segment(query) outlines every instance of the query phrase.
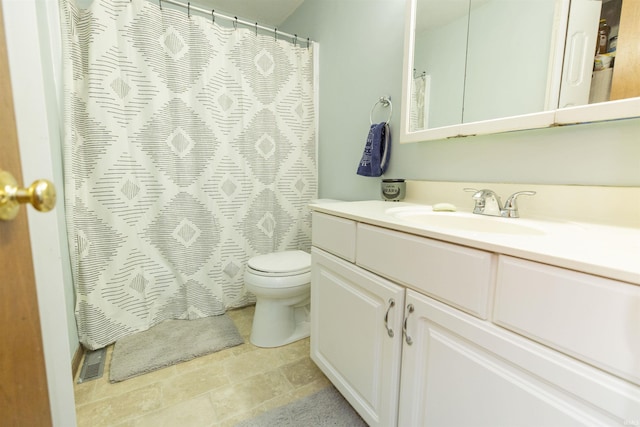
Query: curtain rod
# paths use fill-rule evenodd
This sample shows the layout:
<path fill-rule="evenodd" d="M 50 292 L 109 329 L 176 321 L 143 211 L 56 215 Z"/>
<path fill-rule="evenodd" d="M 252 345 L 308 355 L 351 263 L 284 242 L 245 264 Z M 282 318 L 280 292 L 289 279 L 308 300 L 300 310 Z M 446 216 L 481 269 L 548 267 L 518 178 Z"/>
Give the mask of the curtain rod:
<path fill-rule="evenodd" d="M 212 20 L 217 17 L 230 21 L 235 25 L 239 24 L 256 29 L 256 33 L 258 29 L 259 29 L 274 33 L 274 37 L 282 36 L 290 39 L 290 40 L 295 46 L 298 42 L 298 38 L 297 34 L 291 34 L 284 32 L 278 31 L 277 28 L 271 28 L 261 25 L 256 22 L 254 23 L 241 19 L 236 16 L 233 17 L 219 13 L 214 10 L 207 10 L 195 6 L 191 6 L 190 2 L 187 3 L 179 2 L 175 0 L 158 0 L 159 5 L 162 10 L 162 3 L 166 3 L 181 7 L 186 8 L 189 16 L 192 9 L 193 10 L 212 16 Z M 311 42 L 310 38 L 302 39 L 302 40 L 307 42 L 307 49 Z"/>

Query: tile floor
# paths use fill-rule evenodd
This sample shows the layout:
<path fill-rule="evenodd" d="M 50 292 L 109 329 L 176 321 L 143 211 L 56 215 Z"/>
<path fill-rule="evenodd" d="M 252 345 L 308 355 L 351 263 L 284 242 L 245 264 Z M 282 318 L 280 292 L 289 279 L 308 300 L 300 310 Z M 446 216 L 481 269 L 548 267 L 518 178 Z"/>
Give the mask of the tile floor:
<path fill-rule="evenodd" d="M 329 381 L 309 358 L 309 338 L 279 348 L 265 349 L 253 346 L 249 341 L 249 337 L 254 310 L 254 306 L 228 311 L 245 340 L 245 344 L 218 352 L 118 383 L 112 384 L 107 380 L 112 347 L 108 348 L 105 372 L 102 378 L 74 385 L 78 426 L 110 426 L 125 427 L 134 426 L 225 427 L 311 394 L 329 385 Z"/>

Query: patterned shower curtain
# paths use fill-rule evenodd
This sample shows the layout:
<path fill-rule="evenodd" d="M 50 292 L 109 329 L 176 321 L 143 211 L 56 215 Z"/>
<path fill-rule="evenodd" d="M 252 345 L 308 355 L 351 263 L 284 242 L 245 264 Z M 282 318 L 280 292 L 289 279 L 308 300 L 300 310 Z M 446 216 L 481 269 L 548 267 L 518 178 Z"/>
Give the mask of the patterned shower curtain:
<path fill-rule="evenodd" d="M 409 129 L 412 131 L 423 130 L 427 128 L 428 114 L 426 101 L 430 84 L 430 77 L 423 74 L 413 77 L 411 87 L 410 124 Z"/>
<path fill-rule="evenodd" d="M 307 204 L 317 193 L 313 44 L 301 46 L 244 28 L 224 25 L 204 17 L 141 0 L 95 0 L 87 10 L 77 7 L 74 0 L 60 0 L 64 64 L 64 152 L 65 198 L 74 284 L 77 296 L 76 315 L 81 343 L 90 349 L 103 347 L 126 335 L 142 331 L 166 319 L 192 319 L 225 313 L 225 309 L 247 305 L 256 300 L 244 289 L 243 274 L 248 259 L 254 255 L 289 249 L 310 250 L 311 223 Z"/>

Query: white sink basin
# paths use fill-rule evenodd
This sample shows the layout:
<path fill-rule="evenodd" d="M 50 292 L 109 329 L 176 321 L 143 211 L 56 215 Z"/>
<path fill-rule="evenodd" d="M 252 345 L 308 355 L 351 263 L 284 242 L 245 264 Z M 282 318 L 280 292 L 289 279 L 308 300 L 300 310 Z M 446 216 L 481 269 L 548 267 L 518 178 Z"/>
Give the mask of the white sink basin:
<path fill-rule="evenodd" d="M 519 223 L 520 219 L 485 216 L 470 213 L 456 212 L 436 212 L 432 211 L 430 206 L 417 206 L 413 207 L 403 207 L 387 209 L 386 213 L 398 219 L 404 220 L 428 228 L 441 228 L 449 230 L 458 230 L 468 232 L 520 235 L 542 235 L 546 234 L 544 230 L 531 225 Z"/>

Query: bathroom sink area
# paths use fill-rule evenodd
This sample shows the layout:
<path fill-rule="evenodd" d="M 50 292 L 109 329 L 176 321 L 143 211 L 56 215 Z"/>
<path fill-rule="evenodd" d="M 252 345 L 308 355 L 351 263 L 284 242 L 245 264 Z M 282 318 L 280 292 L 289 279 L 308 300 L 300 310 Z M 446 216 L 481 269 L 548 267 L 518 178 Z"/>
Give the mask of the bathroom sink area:
<path fill-rule="evenodd" d="M 577 221 L 572 218 L 543 217 L 507 218 L 475 214 L 470 211 L 434 211 L 432 205 L 403 202 L 389 202 L 372 200 L 311 205 L 314 211 L 340 217 L 347 220 L 393 230 L 501 254 L 508 255 L 633 283 L 640 284 L 640 271 L 637 260 L 640 255 L 640 228 L 617 226 Z"/>
<path fill-rule="evenodd" d="M 404 220 L 422 226 L 440 228 L 469 232 L 501 234 L 518 235 L 537 235 L 541 236 L 546 234 L 544 230 L 529 224 L 523 224 L 521 219 L 503 218 L 478 215 L 464 212 L 434 212 L 430 206 L 412 206 L 410 207 L 400 207 L 387 209 L 386 214 L 398 219 Z"/>

